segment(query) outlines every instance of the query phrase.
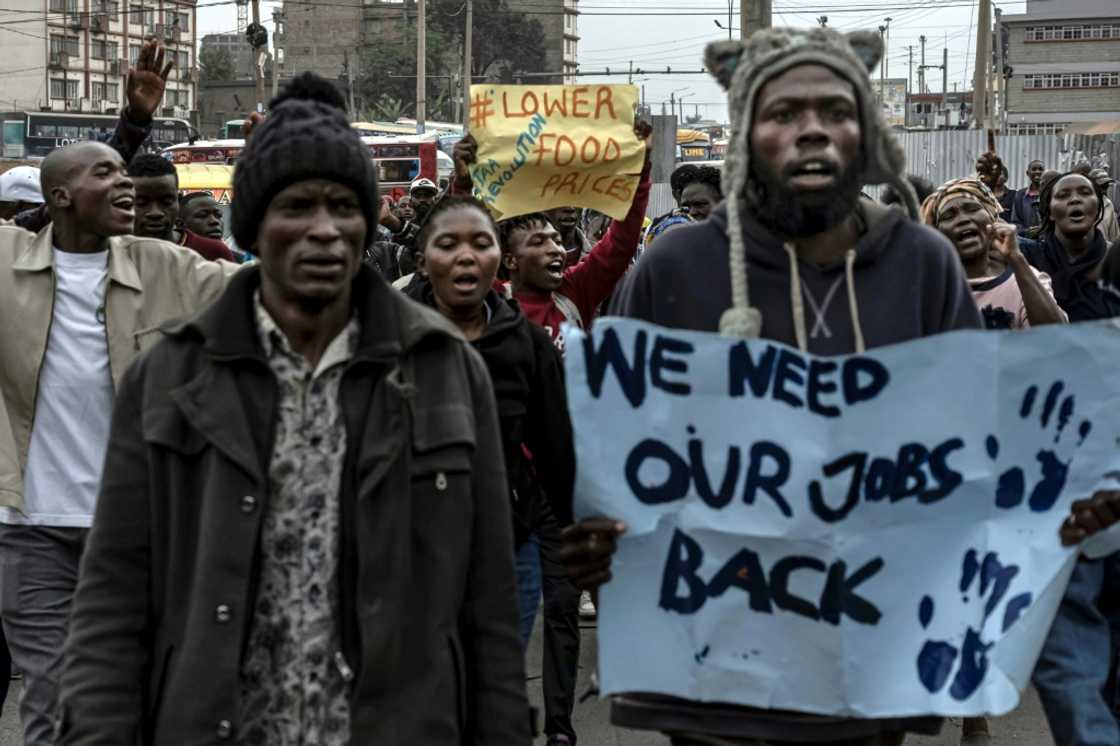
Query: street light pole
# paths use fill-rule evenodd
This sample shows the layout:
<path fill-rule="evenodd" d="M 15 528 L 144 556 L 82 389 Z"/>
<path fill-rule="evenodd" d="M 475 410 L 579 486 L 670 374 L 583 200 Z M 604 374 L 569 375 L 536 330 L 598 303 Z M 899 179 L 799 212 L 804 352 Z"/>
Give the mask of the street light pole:
<path fill-rule="evenodd" d="M 728 15 L 728 29 L 727 27 L 729 41 L 732 40 L 733 12 L 734 0 L 728 0 L 729 4 Z"/>

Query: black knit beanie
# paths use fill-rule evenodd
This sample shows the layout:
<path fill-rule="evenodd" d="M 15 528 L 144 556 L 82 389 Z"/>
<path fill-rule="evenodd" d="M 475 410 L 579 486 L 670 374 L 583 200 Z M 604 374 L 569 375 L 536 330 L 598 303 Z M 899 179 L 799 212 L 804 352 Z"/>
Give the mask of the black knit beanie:
<path fill-rule="evenodd" d="M 259 226 L 273 197 L 288 186 L 306 179 L 320 178 L 338 182 L 354 190 L 359 198 L 362 212 L 367 222 L 366 247 L 376 238 L 380 203 L 377 180 L 369 149 L 351 127 L 343 112 L 321 101 L 293 98 L 287 98 L 270 111 L 262 123 L 255 128 L 236 164 L 233 181 L 232 232 L 240 248 L 251 250 L 257 240 Z"/>

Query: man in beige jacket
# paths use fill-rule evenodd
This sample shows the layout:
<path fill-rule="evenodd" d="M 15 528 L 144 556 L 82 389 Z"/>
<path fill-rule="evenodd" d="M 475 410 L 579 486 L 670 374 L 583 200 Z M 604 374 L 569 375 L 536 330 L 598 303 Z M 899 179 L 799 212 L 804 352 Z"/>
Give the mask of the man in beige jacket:
<path fill-rule="evenodd" d="M 0 531 L 0 614 L 14 663 L 25 674 L 20 706 L 25 739 L 27 745 L 51 744 L 58 677 L 72 596 L 100 479 L 116 385 L 133 359 L 156 340 L 160 323 L 197 310 L 217 295 L 238 265 L 208 261 L 171 243 L 132 237 L 134 190 L 121 155 L 104 144 L 86 141 L 52 153 L 42 164 L 42 188 L 52 222 L 37 235 L 15 227 L 0 227 Z"/>

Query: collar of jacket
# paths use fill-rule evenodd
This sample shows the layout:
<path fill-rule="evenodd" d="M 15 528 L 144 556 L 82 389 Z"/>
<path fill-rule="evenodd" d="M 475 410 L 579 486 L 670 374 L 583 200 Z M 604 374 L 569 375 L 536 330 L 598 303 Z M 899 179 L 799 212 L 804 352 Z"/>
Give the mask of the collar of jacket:
<path fill-rule="evenodd" d="M 108 239 L 108 280 L 136 291 L 143 291 L 139 273 L 126 247 L 125 236 L 116 236 Z M 53 268 L 53 222 L 38 233 L 32 241 L 21 250 L 12 266 L 15 271 L 37 272 Z"/>
<path fill-rule="evenodd" d="M 361 324 L 361 334 L 354 361 L 391 361 L 430 334 L 460 335 L 456 329 L 436 314 L 411 303 L 395 291 L 371 268 L 363 264 L 352 285 L 352 304 Z M 194 316 L 168 323 L 161 328 L 163 332 L 174 337 L 194 336 L 203 340 L 203 349 L 216 360 L 265 359 L 256 328 L 251 300 L 261 281 L 260 266 L 244 268 L 231 279 L 225 291 L 207 308 Z"/>

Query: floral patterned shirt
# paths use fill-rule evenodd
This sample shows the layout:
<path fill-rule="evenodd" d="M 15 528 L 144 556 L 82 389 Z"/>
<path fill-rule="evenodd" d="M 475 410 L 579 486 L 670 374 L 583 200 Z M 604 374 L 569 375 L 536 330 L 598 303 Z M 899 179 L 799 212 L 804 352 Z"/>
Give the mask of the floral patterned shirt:
<path fill-rule="evenodd" d="M 338 397 L 345 364 L 355 352 L 361 330 L 355 317 L 329 345 L 315 370 L 291 348 L 286 337 L 260 302 L 259 291 L 254 299 L 257 326 L 265 355 L 278 381 L 278 419 L 269 468 L 269 495 L 261 529 L 259 582 L 246 651 L 240 670 L 240 744 L 247 746 L 345 746 L 350 739 L 348 667 L 340 654 L 338 564 L 340 553 L 340 518 L 339 495 L 347 437 Z"/>

